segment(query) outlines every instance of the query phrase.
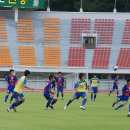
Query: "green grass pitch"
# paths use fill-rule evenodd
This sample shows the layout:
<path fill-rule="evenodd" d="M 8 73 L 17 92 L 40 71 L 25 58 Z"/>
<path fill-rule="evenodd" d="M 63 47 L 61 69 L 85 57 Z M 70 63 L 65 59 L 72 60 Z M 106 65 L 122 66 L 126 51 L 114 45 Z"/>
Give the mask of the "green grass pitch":
<path fill-rule="evenodd" d="M 127 117 L 128 110 L 127 106 L 117 111 L 114 111 L 111 106 L 113 102 L 116 98 L 114 94 L 109 97 L 107 95 L 99 94 L 97 97 L 97 101 L 95 102 L 90 102 L 90 95 L 88 95 L 88 101 L 86 105 L 86 110 L 84 111 L 79 109 L 79 107 L 82 101 L 82 99 L 75 101 L 70 105 L 66 111 L 63 110 L 64 105 L 66 104 L 68 100 L 72 97 L 73 93 L 69 94 L 65 94 L 65 100 L 59 100 L 55 106 L 55 110 L 44 110 L 44 109 L 46 102 L 42 94 L 43 93 L 24 93 L 26 100 L 24 104 L 17 108 L 17 113 L 12 112 L 10 113 L 6 112 L 6 108 L 10 105 L 8 104 L 4 105 L 3 101 L 4 99 L 5 93 L 0 93 L 1 102 L 0 105 L 0 130 L 129 130 L 130 122 L 130 118 Z"/>

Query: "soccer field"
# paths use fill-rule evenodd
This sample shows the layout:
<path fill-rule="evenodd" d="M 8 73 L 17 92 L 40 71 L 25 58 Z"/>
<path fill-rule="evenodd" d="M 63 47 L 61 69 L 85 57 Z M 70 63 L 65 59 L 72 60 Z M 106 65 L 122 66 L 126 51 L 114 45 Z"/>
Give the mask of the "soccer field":
<path fill-rule="evenodd" d="M 10 113 L 6 112 L 6 108 L 10 105 L 9 104 L 3 105 L 5 104 L 1 101 L 4 100 L 5 93 L 0 93 L 1 102 L 0 109 L 0 130 L 129 130 L 130 123 L 130 119 L 126 116 L 128 112 L 126 106 L 122 109 L 115 111 L 112 109 L 111 105 L 115 99 L 115 95 L 111 95 L 111 97 L 106 96 L 108 95 L 103 95 L 99 94 L 96 102 L 90 102 L 90 95 L 88 95 L 88 101 L 86 105 L 86 110 L 84 111 L 79 109 L 82 100 L 81 99 L 74 102 L 69 106 L 67 110 L 63 110 L 64 105 L 65 105 L 70 97 L 72 97 L 73 93 L 71 94 L 65 94 L 65 100 L 59 100 L 55 106 L 55 110 L 44 110 L 45 105 L 46 101 L 43 96 L 42 93 L 25 93 L 26 102 L 24 104 L 17 108 L 17 113 L 12 112 Z"/>

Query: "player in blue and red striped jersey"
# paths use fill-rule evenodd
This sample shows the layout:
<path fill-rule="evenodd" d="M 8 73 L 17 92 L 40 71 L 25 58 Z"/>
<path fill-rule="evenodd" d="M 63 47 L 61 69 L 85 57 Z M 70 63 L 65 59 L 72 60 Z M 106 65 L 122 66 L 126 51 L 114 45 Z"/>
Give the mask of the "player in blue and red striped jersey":
<path fill-rule="evenodd" d="M 15 86 L 17 82 L 17 78 L 14 74 L 14 70 L 12 68 L 10 71 L 10 75 L 6 77 L 5 81 L 6 83 L 7 89 L 7 93 L 5 97 L 5 103 L 6 103 L 11 92 L 13 94 Z M 10 100 L 10 104 L 13 99 L 13 95 L 12 95 Z"/>
<path fill-rule="evenodd" d="M 59 72 L 58 75 L 58 77 L 55 77 L 55 78 L 57 85 L 57 99 L 59 96 L 60 91 L 61 93 L 62 99 L 63 101 L 64 95 L 64 91 L 63 93 L 64 87 L 64 77 L 63 77 L 61 72 Z"/>
<path fill-rule="evenodd" d="M 111 93 L 115 91 L 113 90 L 116 90 L 117 97 L 119 94 L 118 86 L 119 82 L 119 77 L 118 74 L 114 80 L 113 85 L 113 86 L 109 93 L 109 97 Z"/>
<path fill-rule="evenodd" d="M 117 101 L 114 102 L 112 106 L 113 107 L 118 103 L 121 101 L 123 102 L 123 103 L 116 107 L 115 110 L 119 110 L 117 109 L 124 107 L 127 103 L 129 99 L 130 93 L 130 79 L 128 79 L 127 82 L 126 86 L 125 84 L 124 87 L 122 89 L 122 95 L 120 96 L 118 96 Z"/>
<path fill-rule="evenodd" d="M 54 75 L 50 75 L 49 78 L 49 80 L 46 84 L 44 88 L 44 90 L 43 94 L 47 101 L 48 101 L 46 105 L 46 109 L 48 109 L 50 107 L 52 109 L 54 109 L 53 105 L 57 102 L 57 98 L 56 98 L 53 96 L 54 94 L 53 90 L 52 92 L 52 87 L 54 79 Z"/>

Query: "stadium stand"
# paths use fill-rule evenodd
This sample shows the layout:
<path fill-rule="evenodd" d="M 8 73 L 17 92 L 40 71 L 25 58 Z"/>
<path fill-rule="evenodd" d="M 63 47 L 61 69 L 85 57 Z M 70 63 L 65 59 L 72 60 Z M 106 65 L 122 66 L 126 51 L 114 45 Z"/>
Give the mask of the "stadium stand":
<path fill-rule="evenodd" d="M 92 68 L 108 68 L 110 55 L 111 49 L 112 48 L 95 48 L 94 53 L 92 65 Z"/>
<path fill-rule="evenodd" d="M 98 40 L 98 44 L 112 44 L 113 33 L 114 29 L 114 19 L 95 19 L 95 25 L 94 29 L 95 31 L 98 35 L 99 39 Z"/>
<path fill-rule="evenodd" d="M 121 48 L 120 51 L 117 62 L 117 65 L 118 67 L 123 69 L 124 68 L 125 69 L 130 68 L 130 61 L 129 63 L 130 59 L 130 48 Z"/>
<path fill-rule="evenodd" d="M 5 46 L 1 45 L 0 48 L 0 66 L 11 66 L 12 64 L 11 56 L 9 47 L 7 46 Z"/>
<path fill-rule="evenodd" d="M 47 43 L 58 43 L 59 45 L 60 41 L 60 19 L 58 18 L 44 18 L 44 42 Z"/>
<path fill-rule="evenodd" d="M 59 67 L 61 64 L 61 58 L 60 60 L 61 56 L 61 53 L 59 45 L 58 47 L 54 46 L 44 46 L 44 66 L 53 66 L 51 67 L 55 66 Z"/>
<path fill-rule="evenodd" d="M 32 66 L 36 66 L 36 62 L 35 51 L 34 46 L 20 46 L 18 47 L 19 53 L 19 57 L 20 65 Z"/>
<path fill-rule="evenodd" d="M 8 36 L 6 30 L 6 20 L 4 16 L 0 16 L 0 42 L 8 42 L 8 37 L 7 39 Z"/>
<path fill-rule="evenodd" d="M 127 19 L 125 22 L 124 34 L 123 35 L 122 44 L 130 44 L 130 19 Z"/>
<path fill-rule="evenodd" d="M 83 67 L 85 62 L 85 49 L 82 47 L 70 47 L 69 52 L 68 65 L 69 66 L 79 67 Z"/>
<path fill-rule="evenodd" d="M 22 17 L 18 20 L 20 21 L 17 23 L 17 28 L 18 42 L 21 43 L 29 43 L 34 42 L 34 37 L 33 26 L 33 22 L 32 18 L 28 17 Z"/>
<path fill-rule="evenodd" d="M 90 28 L 91 20 L 86 18 L 85 19 L 83 18 L 77 18 L 79 19 L 75 18 L 72 18 L 71 23 L 71 30 L 70 43 L 73 44 L 80 44 L 80 40 L 81 42 L 80 38 L 81 36 L 79 35 L 83 32 L 82 31 L 87 33 L 88 32 L 89 33 L 90 32 Z"/>

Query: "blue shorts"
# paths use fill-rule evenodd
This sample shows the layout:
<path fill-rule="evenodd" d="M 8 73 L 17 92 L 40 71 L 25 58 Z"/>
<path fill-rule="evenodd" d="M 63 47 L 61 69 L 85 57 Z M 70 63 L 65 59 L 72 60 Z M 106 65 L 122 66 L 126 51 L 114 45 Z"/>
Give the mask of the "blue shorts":
<path fill-rule="evenodd" d="M 112 87 L 113 90 L 118 89 L 118 86 L 117 85 L 113 85 L 113 89 Z"/>
<path fill-rule="evenodd" d="M 63 92 L 64 87 L 62 86 L 57 86 L 57 91 L 59 92 Z"/>
<path fill-rule="evenodd" d="M 83 98 L 87 96 L 86 92 L 76 92 L 73 97 L 74 98 L 79 99 L 81 96 Z"/>
<path fill-rule="evenodd" d="M 14 88 L 16 87 L 8 87 L 7 92 L 9 94 L 14 92 Z"/>
<path fill-rule="evenodd" d="M 98 87 L 92 87 L 91 90 L 93 93 L 98 93 Z"/>
<path fill-rule="evenodd" d="M 117 101 L 123 101 L 128 102 L 129 98 L 128 96 L 125 96 L 121 95 L 123 96 L 118 96 Z"/>
<path fill-rule="evenodd" d="M 15 92 L 13 94 L 13 98 L 18 99 L 20 99 L 24 97 L 23 93 L 19 93 Z"/>
<path fill-rule="evenodd" d="M 44 97 L 48 100 L 53 100 L 54 96 L 52 96 L 52 95 L 48 93 L 44 93 Z"/>

